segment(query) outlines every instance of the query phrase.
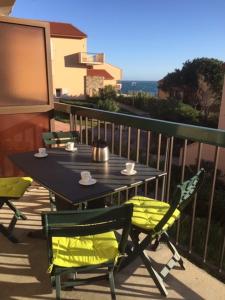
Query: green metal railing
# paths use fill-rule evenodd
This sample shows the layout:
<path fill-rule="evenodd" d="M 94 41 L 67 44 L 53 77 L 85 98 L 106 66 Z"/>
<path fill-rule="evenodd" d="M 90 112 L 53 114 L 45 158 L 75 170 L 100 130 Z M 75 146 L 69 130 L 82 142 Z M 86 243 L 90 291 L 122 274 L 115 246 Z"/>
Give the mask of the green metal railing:
<path fill-rule="evenodd" d="M 128 158 L 157 168 L 167 172 L 167 176 L 160 181 L 156 180 L 155 185 L 149 187 L 145 185 L 143 189 L 136 190 L 135 193 L 141 192 L 152 195 L 157 198 L 169 202 L 170 196 L 174 185 L 184 181 L 189 175 L 190 170 L 196 171 L 203 167 L 208 166 L 207 178 L 208 178 L 206 185 L 194 199 L 192 207 L 190 208 L 186 217 L 187 221 L 178 222 L 176 232 L 173 233 L 177 244 L 185 250 L 187 255 L 194 259 L 199 264 L 207 268 L 220 278 L 225 278 L 225 210 L 224 216 L 217 220 L 215 213 L 218 209 L 218 193 L 224 197 L 220 203 L 221 207 L 225 208 L 225 183 L 219 171 L 221 167 L 220 163 L 220 159 L 225 153 L 225 131 L 217 129 L 195 126 L 130 115 L 105 111 L 60 103 L 55 103 L 55 111 L 61 112 L 69 114 L 70 130 L 80 130 L 81 140 L 82 143 L 90 144 L 96 139 L 103 139 L 107 141 L 110 147 L 111 152 Z M 190 159 L 190 150 L 194 149 L 194 158 Z M 209 163 L 204 160 L 208 160 L 209 152 L 212 153 Z M 207 159 L 204 158 L 207 153 Z M 118 195 L 119 200 L 121 195 Z M 199 211 L 199 204 L 201 208 Z"/>

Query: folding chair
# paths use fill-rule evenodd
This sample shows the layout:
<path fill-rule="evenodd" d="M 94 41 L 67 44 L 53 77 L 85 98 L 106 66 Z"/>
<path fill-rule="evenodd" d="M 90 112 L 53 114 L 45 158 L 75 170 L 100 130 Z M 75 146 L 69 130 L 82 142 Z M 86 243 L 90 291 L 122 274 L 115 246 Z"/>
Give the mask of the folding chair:
<path fill-rule="evenodd" d="M 18 241 L 16 237 L 12 234 L 12 232 L 17 222 L 17 220 L 25 220 L 27 219 L 25 215 L 18 209 L 15 207 L 12 201 L 21 198 L 25 192 L 28 186 L 30 186 L 32 179 L 28 177 L 10 177 L 6 178 L 0 178 L 0 207 L 1 209 L 5 203 L 14 213 L 14 214 L 7 229 L 4 225 L 0 224 L 0 230 L 3 234 L 5 236 L 11 241 L 15 243 L 19 242 Z"/>
<path fill-rule="evenodd" d="M 65 132 L 61 131 L 59 132 L 43 132 L 42 135 L 43 140 L 46 147 L 59 146 L 65 145 L 68 142 L 80 143 L 80 135 L 78 131 L 71 131 Z M 49 196 L 51 209 L 52 211 L 56 209 L 55 199 L 55 195 L 53 193 L 49 191 Z"/>
<path fill-rule="evenodd" d="M 72 142 L 79 143 L 80 141 L 80 135 L 78 131 L 71 131 L 65 132 L 62 131 L 58 132 L 44 132 L 43 131 L 42 136 L 45 146 L 49 147 L 49 146 L 66 144 L 68 142 Z"/>
<path fill-rule="evenodd" d="M 182 184 L 177 186 L 176 190 L 170 204 L 150 198 L 139 196 L 135 196 L 125 203 L 132 203 L 134 206 L 132 220 L 132 228 L 130 234 L 134 248 L 130 252 L 127 258 L 123 262 L 122 268 L 131 262 L 136 258 L 140 256 L 148 271 L 162 295 L 166 296 L 168 294 L 163 282 L 163 279 L 167 276 L 169 272 L 175 265 L 179 265 L 184 269 L 184 263 L 176 248 L 170 240 L 167 231 L 180 216 L 180 212 L 188 205 L 199 188 L 203 181 L 205 171 L 202 168 L 196 175 Z M 163 238 L 166 242 L 173 255 L 166 265 L 162 269 L 159 274 L 154 268 L 149 257 L 145 251 L 148 246 L 153 246 L 154 251 Z M 141 233 L 145 234 L 144 239 L 140 240 L 140 235 Z"/>
<path fill-rule="evenodd" d="M 59 300 L 61 288 L 69 287 L 88 283 L 93 280 L 107 278 L 109 279 L 112 299 L 116 299 L 114 280 L 114 272 L 124 254 L 131 223 L 132 210 L 133 208 L 132 204 L 127 204 L 118 207 L 95 209 L 79 211 L 66 211 L 42 213 L 42 222 L 47 241 L 49 266 L 49 271 L 51 274 L 52 283 L 56 288 L 56 299 Z M 99 269 L 106 267 L 108 270 L 107 274 L 84 279 L 72 279 L 61 282 L 61 275 L 83 272 L 88 272 L 95 269 Z M 121 237 L 119 243 L 116 238 L 114 231 L 122 228 Z"/>

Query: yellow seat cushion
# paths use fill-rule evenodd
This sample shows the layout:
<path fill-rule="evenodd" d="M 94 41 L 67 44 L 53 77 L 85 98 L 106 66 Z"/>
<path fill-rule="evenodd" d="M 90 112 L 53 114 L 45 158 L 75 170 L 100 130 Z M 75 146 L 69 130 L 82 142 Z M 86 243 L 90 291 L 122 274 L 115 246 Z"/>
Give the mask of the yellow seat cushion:
<path fill-rule="evenodd" d="M 134 206 L 133 209 L 132 224 L 138 227 L 142 228 L 146 230 L 153 230 L 169 209 L 170 205 L 167 203 L 153 199 L 141 196 L 134 196 L 134 197 L 130 199 L 127 203 L 133 203 Z M 174 222 L 179 216 L 181 212 L 177 209 L 176 209 L 171 217 L 165 225 L 164 224 L 163 230 L 167 230 Z"/>
<path fill-rule="evenodd" d="M 16 198 L 20 198 L 24 193 L 29 185 L 31 184 L 32 180 L 32 178 L 28 177 L 9 177 L 7 178 L 0 178 L 0 197 Z"/>
<path fill-rule="evenodd" d="M 109 232 L 101 234 L 77 237 L 72 238 L 62 237 L 52 237 L 53 253 L 53 259 L 52 264 L 63 267 L 81 267 L 91 265 L 96 265 L 112 261 L 113 263 L 119 255 L 118 247 L 118 243 L 115 236 L 114 232 Z"/>

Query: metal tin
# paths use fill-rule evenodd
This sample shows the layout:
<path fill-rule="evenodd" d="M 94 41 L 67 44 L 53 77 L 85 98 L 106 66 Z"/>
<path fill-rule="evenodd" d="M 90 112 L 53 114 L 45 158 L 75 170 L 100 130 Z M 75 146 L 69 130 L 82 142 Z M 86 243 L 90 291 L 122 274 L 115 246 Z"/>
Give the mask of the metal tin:
<path fill-rule="evenodd" d="M 92 157 L 93 161 L 100 162 L 104 162 L 109 160 L 109 149 L 105 142 L 99 141 L 95 143 L 94 142 L 92 149 Z"/>

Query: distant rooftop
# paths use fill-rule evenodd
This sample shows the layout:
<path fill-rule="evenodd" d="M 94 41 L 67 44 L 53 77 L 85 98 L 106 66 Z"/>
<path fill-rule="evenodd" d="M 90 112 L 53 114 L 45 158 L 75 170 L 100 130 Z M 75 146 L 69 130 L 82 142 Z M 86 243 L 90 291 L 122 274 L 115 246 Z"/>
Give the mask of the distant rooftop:
<path fill-rule="evenodd" d="M 82 39 L 87 37 L 87 35 L 71 24 L 67 23 L 55 22 L 49 22 L 50 26 L 50 35 L 53 37 L 73 38 L 78 39 Z"/>
<path fill-rule="evenodd" d="M 93 76 L 104 77 L 105 80 L 110 80 L 114 79 L 106 70 L 102 69 L 87 69 L 87 76 Z"/>

